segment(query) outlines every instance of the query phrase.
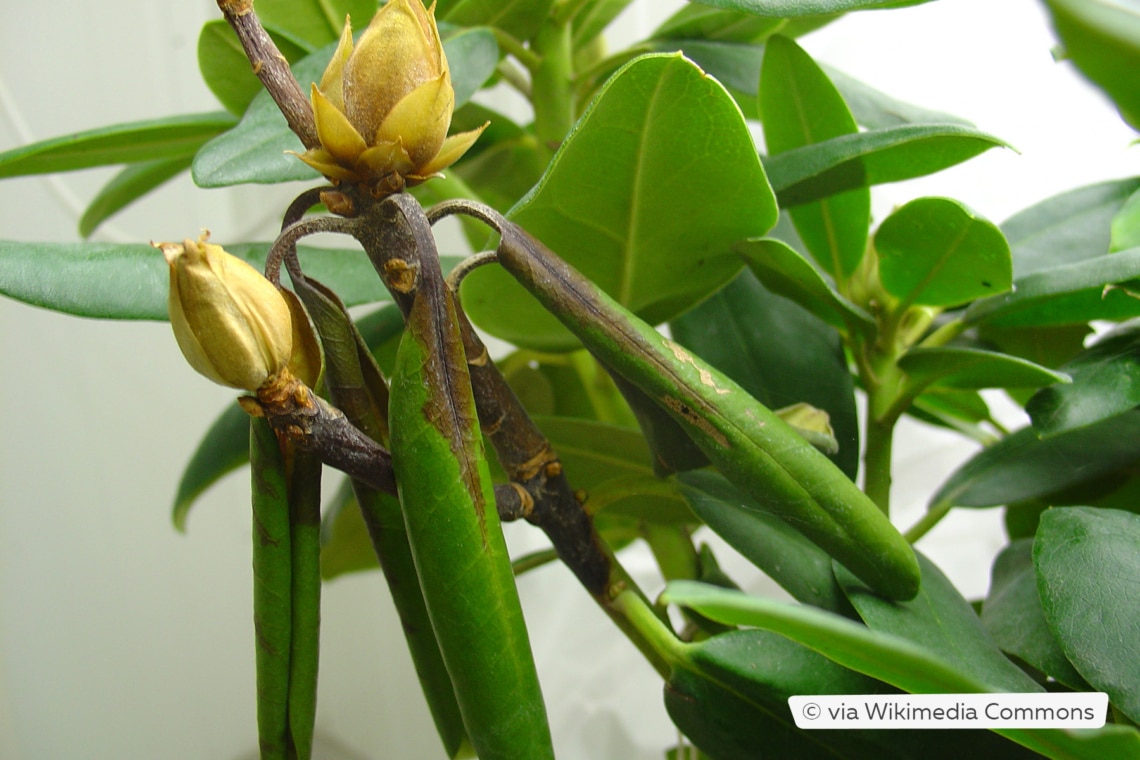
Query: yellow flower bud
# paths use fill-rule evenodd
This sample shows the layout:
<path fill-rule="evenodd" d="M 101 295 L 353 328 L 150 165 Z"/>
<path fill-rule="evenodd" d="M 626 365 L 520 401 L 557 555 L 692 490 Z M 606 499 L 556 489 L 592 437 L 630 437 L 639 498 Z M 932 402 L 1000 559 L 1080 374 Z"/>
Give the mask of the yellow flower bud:
<path fill-rule="evenodd" d="M 311 98 L 320 146 L 307 151 L 298 157 L 333 181 L 358 184 L 379 196 L 423 182 L 457 161 L 470 147 L 486 127 L 447 137 L 454 108 L 454 91 L 434 16 L 434 6 L 425 10 L 420 0 L 390 0 L 380 9 L 354 48 L 350 22 L 346 24 L 338 46 L 318 86 L 313 85 Z"/>
<path fill-rule="evenodd" d="M 248 263 L 205 241 L 204 237 L 198 241 L 185 240 L 182 244 L 168 243 L 155 244 L 163 253 L 169 265 L 170 287 L 168 304 L 171 324 L 178 344 L 189 364 L 198 372 L 216 383 L 253 392 L 288 366 L 292 355 L 294 330 L 290 307 L 278 289 Z"/>

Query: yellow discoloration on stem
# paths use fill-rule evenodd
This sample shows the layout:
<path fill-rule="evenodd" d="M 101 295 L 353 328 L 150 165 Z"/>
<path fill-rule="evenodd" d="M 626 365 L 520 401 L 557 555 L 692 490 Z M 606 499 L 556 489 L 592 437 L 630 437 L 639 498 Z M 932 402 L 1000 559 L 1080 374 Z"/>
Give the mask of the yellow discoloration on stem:
<path fill-rule="evenodd" d="M 697 370 L 700 382 L 707 387 L 711 388 L 719 395 L 726 395 L 732 392 L 728 389 L 718 387 L 711 373 L 706 369 L 698 365 L 692 357 L 683 347 L 672 341 L 665 339 L 664 344 L 673 354 L 678 361 L 688 364 Z"/>

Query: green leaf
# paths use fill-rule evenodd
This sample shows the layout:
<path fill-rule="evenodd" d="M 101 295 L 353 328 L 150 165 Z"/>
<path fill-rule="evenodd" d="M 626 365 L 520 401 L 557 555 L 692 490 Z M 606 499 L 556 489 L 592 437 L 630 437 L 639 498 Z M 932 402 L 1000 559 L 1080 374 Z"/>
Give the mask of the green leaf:
<path fill-rule="evenodd" d="M 1136 291 L 1140 289 L 1135 280 L 1140 277 L 1140 247 L 1043 270 L 1015 279 L 1012 291 L 980 300 L 970 305 L 962 318 L 969 324 L 992 323 L 1002 326 L 1045 326 L 1077 324 L 1099 319 L 1118 320 L 1140 315 L 1140 300 Z"/>
<path fill-rule="evenodd" d="M 344 479 L 326 508 L 322 521 L 320 567 L 322 578 L 327 581 L 342 575 L 378 568 L 379 564 L 369 533 L 349 480 Z"/>
<path fill-rule="evenodd" d="M 880 277 L 884 288 L 907 304 L 954 306 L 977 298 L 1007 291 L 1012 286 L 1012 268 L 1009 245 L 997 227 L 956 201 L 943 198 L 920 198 L 907 203 L 884 220 L 875 235 L 874 243 L 879 256 Z"/>
<path fill-rule="evenodd" d="M 1042 691 L 1040 686 L 1003 655 L 986 632 L 973 609 L 941 571 L 923 555 L 917 554 L 923 576 L 918 596 L 907 602 L 890 601 L 876 595 L 844 568 L 836 566 L 836 578 L 848 598 L 870 629 L 902 637 L 932 652 L 937 652 L 940 658 L 956 667 L 962 675 L 997 691 L 1018 692 Z"/>
<path fill-rule="evenodd" d="M 235 403 L 225 408 L 210 426 L 187 465 L 180 480 L 174 503 L 172 520 L 179 531 L 185 531 L 189 510 L 201 494 L 227 474 L 249 462 L 249 435 L 250 417 Z"/>
<path fill-rule="evenodd" d="M 552 161 L 543 179 L 515 210 L 512 218 L 627 308 L 653 324 L 664 321 L 691 307 L 730 280 L 743 266 L 730 248 L 735 241 L 765 233 L 776 221 L 776 207 L 746 125 L 734 103 L 721 86 L 682 57 L 652 55 L 631 62 L 609 81 Z M 474 321 L 489 332 L 521 346 L 549 350 L 571 350 L 578 342 L 502 271 L 482 267 L 463 281 L 463 304 Z"/>
<path fill-rule="evenodd" d="M 677 475 L 679 489 L 693 511 L 719 536 L 802 603 L 849 615 L 851 609 L 834 578 L 830 556 L 785 522 L 742 493 L 719 474 L 711 471 L 695 471 Z"/>
<path fill-rule="evenodd" d="M 112 319 L 167 321 L 168 269 L 160 253 L 147 244 L 71 243 L 29 243 L 0 240 L 0 293 L 26 303 L 78 316 Z M 389 300 L 389 296 L 366 258 L 358 252 L 344 249 L 322 249 L 302 246 L 298 249 L 304 272 L 337 291 L 349 306 Z M 266 243 L 226 244 L 226 250 L 261 270 L 270 244 Z"/>
<path fill-rule="evenodd" d="M 982 608 L 981 621 L 987 632 L 1003 651 L 1020 659 L 1039 671 L 1076 690 L 1090 690 L 1088 685 L 1066 658 L 1059 644 L 1047 625 L 1040 600 L 1032 556 L 1033 539 L 1024 539 L 1011 542 L 994 561 L 990 591 Z"/>
<path fill-rule="evenodd" d="M 1109 252 L 1116 252 L 1140 246 L 1140 192 L 1135 192 L 1130 196 L 1123 206 L 1112 219 Z"/>
<path fill-rule="evenodd" d="M 780 17 L 764 17 L 733 10 L 716 9 L 700 4 L 689 4 L 680 9 L 651 33 L 650 39 L 698 40 L 717 41 L 745 44 L 758 42 L 786 25 L 785 19 Z"/>
<path fill-rule="evenodd" d="M 930 0 L 702 0 L 702 4 L 720 8 L 734 9 L 762 16 L 785 18 L 816 15 L 827 15 L 860 10 L 883 9 L 921 4 Z"/>
<path fill-rule="evenodd" d="M 1140 515 L 1114 510 L 1075 507 L 1049 510 L 1042 515 L 1032 555 L 1037 572 L 1037 586 L 1048 625 L 1077 671 L 1096 689 L 1107 692 L 1113 705 L 1134 721 L 1140 720 L 1140 638 L 1135 635 L 1140 626 L 1140 601 L 1134 593 L 1140 581 L 1140 556 L 1135 549 L 1140 543 Z"/>
<path fill-rule="evenodd" d="M 936 653 L 905 638 L 881 631 L 874 631 L 840 616 L 813 608 L 773 601 L 690 581 L 675 581 L 668 584 L 661 598 L 665 602 L 691 608 L 721 623 L 755 626 L 778 633 L 822 654 L 838 664 L 895 686 L 909 693 L 970 693 L 987 691 L 986 685 L 970 677 Z M 1098 759 L 1133 757 L 1140 749 L 1140 733 L 1131 727 L 1111 725 L 1095 731 L 1071 731 L 1035 729 L 1003 729 L 995 732 L 1049 757 Z"/>
<path fill-rule="evenodd" d="M 832 284 L 825 280 L 816 267 L 785 242 L 774 238 L 760 238 L 742 241 L 736 248 L 753 273 L 768 290 L 792 300 L 817 317 L 838 330 L 871 331 L 875 326 L 874 319 L 865 311 L 837 293 Z"/>
<path fill-rule="evenodd" d="M 782 208 L 804 204 L 857 188 L 905 180 L 934 173 L 967 160 L 994 147 L 1008 147 L 1003 141 L 973 128 L 956 124 L 908 124 L 845 135 L 779 153 L 765 161 L 765 168 Z"/>
<path fill-rule="evenodd" d="M 291 597 L 290 608 L 291 627 L 289 657 L 288 717 L 290 734 L 289 756 L 302 760 L 311 760 L 316 714 L 320 643 L 319 639 L 321 588 L 320 561 L 320 509 L 322 464 L 316 452 L 290 450 L 288 501 L 289 514 L 290 588 Z"/>
<path fill-rule="evenodd" d="M 337 40 L 343 28 L 346 15 L 351 15 L 355 28 L 363 30 L 377 11 L 377 0 L 259 0 L 256 10 L 262 22 L 307 43 L 312 48 L 317 48 Z"/>
<path fill-rule="evenodd" d="M 245 183 L 272 183 L 316 179 L 317 173 L 290 153 L 303 153 L 304 147 L 289 128 L 282 114 L 265 91 L 257 94 L 236 126 L 203 146 L 196 154 L 192 168 L 193 180 L 201 187 L 219 187 Z M 498 48 L 490 29 L 466 29 L 442 41 L 451 68 L 456 107 L 463 105 L 493 73 L 498 60 Z M 291 70 L 306 92 L 310 83 L 318 82 L 335 49 L 334 42 L 298 61 Z"/>
<path fill-rule="evenodd" d="M 857 124 L 839 92 L 812 58 L 791 40 L 776 35 L 766 44 L 760 79 L 759 106 L 768 152 L 772 156 L 858 132 Z M 846 278 L 855 270 L 865 251 L 870 222 L 870 194 L 866 188 L 857 188 L 789 211 L 801 238 L 812 255 L 828 273 L 837 278 Z"/>
<path fill-rule="evenodd" d="M 199 69 L 206 84 L 221 103 L 231 113 L 240 117 L 263 86 L 253 72 L 247 56 L 231 27 L 225 20 L 219 19 L 204 23 L 198 39 L 197 53 Z M 291 63 L 314 51 L 314 46 L 306 46 L 269 25 L 266 29 L 285 59 Z"/>
<path fill-rule="evenodd" d="M 955 124 L 967 127 L 974 127 L 970 121 L 944 112 L 929 109 L 899 100 L 868 85 L 832 67 L 824 65 L 823 69 L 839 91 L 859 124 L 871 130 L 875 130 L 907 124 Z"/>
<path fill-rule="evenodd" d="M 192 161 L 191 155 L 167 159 L 160 159 L 128 165 L 107 183 L 89 204 L 79 222 L 79 233 L 86 239 L 105 220 L 133 202 L 189 168 Z"/>
<path fill-rule="evenodd" d="M 898 360 L 898 367 L 908 374 L 908 384 L 913 387 L 924 387 L 931 384 L 952 388 L 963 389 L 1039 387 L 1056 383 L 1069 383 L 1069 377 L 1021 358 L 992 351 L 950 346 L 933 348 L 912 348 Z"/>
<path fill-rule="evenodd" d="M 442 0 L 437 3 L 437 17 L 460 26 L 477 26 L 498 27 L 518 38 L 525 40 L 530 38 L 548 16 L 554 0 Z"/>
<path fill-rule="evenodd" d="M 632 0 L 592 0 L 581 10 L 576 13 L 573 19 L 572 41 L 575 50 L 582 48 L 597 38 L 614 19 L 631 4 Z"/>
<path fill-rule="evenodd" d="M 1019 279 L 1060 266 L 1102 257 L 1110 250 L 1110 232 L 1112 221 L 1121 210 L 1128 198 L 1140 188 L 1140 178 L 1130 178 L 1091 185 L 1053 196 L 1018 213 L 1004 222 L 1001 227 L 1011 247 L 1015 274 Z"/>
<path fill-rule="evenodd" d="M 853 382 L 838 332 L 793 302 L 767 291 L 751 272 L 744 272 L 734 281 L 689 312 L 670 323 L 672 337 L 740 384 L 751 396 L 773 410 L 804 402 L 827 413 L 840 449 L 831 459 L 853 480 L 859 465 L 859 434 Z"/>
<path fill-rule="evenodd" d="M 1046 4 L 1052 15 L 1055 29 L 1063 43 L 1066 58 L 1072 61 L 1083 74 L 1108 94 L 1116 104 L 1126 122 L 1136 129 L 1140 129 L 1140 87 L 1136 83 L 1134 74 L 1140 67 L 1140 9 L 1135 2 L 1115 0 L 1047 0 Z"/>
<path fill-rule="evenodd" d="M 1047 495 L 1065 488 L 1092 481 L 1118 469 L 1132 465 L 1140 456 L 1140 412 L 1132 411 L 1086 427 L 1041 440 L 1033 427 L 1026 427 L 1008 436 L 998 443 L 983 450 L 952 474 L 931 499 L 931 503 L 971 507 L 987 507 L 1011 504 Z"/>
<path fill-rule="evenodd" d="M 224 112 L 184 115 L 127 123 L 80 132 L 23 146 L 0 153 L 0 178 L 67 171 L 99 166 L 178 158 L 192 155 L 208 140 L 234 126 L 235 118 Z"/>
<path fill-rule="evenodd" d="M 1090 347 L 1064 366 L 1062 370 L 1072 376 L 1072 384 L 1043 388 L 1026 405 L 1026 410 L 1039 434 L 1044 437 L 1093 424 L 1140 406 L 1140 325 L 1127 324 L 1100 338 Z"/>

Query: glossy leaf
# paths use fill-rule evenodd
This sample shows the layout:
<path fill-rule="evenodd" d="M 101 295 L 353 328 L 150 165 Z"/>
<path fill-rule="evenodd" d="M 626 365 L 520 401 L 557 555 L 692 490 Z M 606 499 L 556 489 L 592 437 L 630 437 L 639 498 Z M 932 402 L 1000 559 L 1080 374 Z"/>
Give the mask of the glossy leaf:
<path fill-rule="evenodd" d="M 235 119 L 228 114 L 219 112 L 185 115 L 114 125 L 58 137 L 16 148 L 0 153 L 0 178 L 67 171 L 100 166 L 185 157 L 191 155 L 210 139 L 235 125 Z"/>
<path fill-rule="evenodd" d="M 973 609 L 941 571 L 920 553 L 919 562 L 922 569 L 922 581 L 918 597 L 903 603 L 883 599 L 872 592 L 843 568 L 836 567 L 836 577 L 845 594 L 871 630 L 885 632 L 908 639 L 932 652 L 937 652 L 942 659 L 954 665 L 962 675 L 998 691 L 1019 692 L 1042 691 L 1041 687 L 1001 653 L 986 632 Z"/>
<path fill-rule="evenodd" d="M 775 157 L 783 153 L 858 132 L 857 125 L 841 95 L 820 67 L 794 41 L 776 35 L 766 43 L 760 78 L 759 106 L 769 157 Z M 798 206 L 790 212 L 798 233 L 812 255 L 828 273 L 837 278 L 845 278 L 853 272 L 864 254 L 870 223 L 870 193 L 861 187 L 814 203 Z"/>
<path fill-rule="evenodd" d="M 909 693 L 967 693 L 987 691 L 985 684 L 968 676 L 940 655 L 897 635 L 873 630 L 837 615 L 812 608 L 765 599 L 690 581 L 673 581 L 661 596 L 663 601 L 691 608 L 719 622 L 757 627 L 778 633 L 822 654 L 838 664 L 895 686 Z M 1106 757 L 1128 758 L 1140 750 L 1140 732 L 1125 726 L 1108 726 L 1096 731 L 1073 731 L 1034 729 L 1003 729 L 995 732 L 1048 757 L 1102 760 Z"/>
<path fill-rule="evenodd" d="M 305 151 L 299 140 L 289 129 L 283 116 L 266 91 L 257 94 L 236 126 L 203 146 L 196 154 L 192 168 L 194 180 L 200 187 L 219 187 L 245 183 L 271 183 L 317 179 L 317 173 L 291 154 Z M 467 29 L 442 42 L 451 68 L 456 107 L 463 105 L 491 75 L 498 60 L 498 48 L 492 33 L 486 29 Z M 335 49 L 335 44 L 329 44 L 297 62 L 291 70 L 306 92 L 310 83 L 319 81 Z"/>
<path fill-rule="evenodd" d="M 1102 256 L 1110 250 L 1110 233 L 1112 220 L 1119 213 L 1127 199 L 1140 188 L 1140 177 L 1100 183 L 1072 190 L 1046 199 L 1012 216 L 1000 226 L 1010 245 L 1016 278 L 1021 278 L 1045 270 Z"/>
<path fill-rule="evenodd" d="M 554 0 L 440 0 L 437 4 L 437 18 L 462 26 L 478 26 L 497 27 L 521 39 L 529 39 L 547 17 Z"/>
<path fill-rule="evenodd" d="M 376 0 L 271 0 L 267 2 L 263 0 L 257 5 L 257 13 L 262 21 L 316 48 L 337 40 L 344 25 L 345 17 L 351 15 L 355 28 L 362 30 L 378 9 Z"/>
<path fill-rule="evenodd" d="M 1110 229 L 1110 239 L 1109 252 L 1115 252 L 1140 246 L 1140 192 L 1134 192 L 1125 202 L 1122 207 L 1113 218 Z"/>
<path fill-rule="evenodd" d="M 288 717 L 290 734 L 290 754 L 300 760 L 311 760 L 316 712 L 320 644 L 319 637 L 321 613 L 320 536 L 321 461 L 314 452 L 294 450 L 289 451 L 288 484 L 290 575 L 290 613 L 291 625 L 289 659 Z"/>
<path fill-rule="evenodd" d="M 1038 387 L 1069 382 L 1069 377 L 1021 358 L 992 351 L 952 346 L 933 348 L 914 348 L 899 358 L 898 367 L 908 374 L 908 384 L 919 388 L 934 384 L 944 387 L 963 389 Z"/>
<path fill-rule="evenodd" d="M 747 44 L 757 42 L 787 24 L 783 17 L 765 17 L 734 10 L 717 9 L 701 4 L 689 4 L 680 9 L 658 27 L 650 36 L 654 39 L 697 40 L 720 41 Z"/>
<path fill-rule="evenodd" d="M 1116 104 L 1125 120 L 1135 129 L 1140 129 L 1140 87 L 1136 84 L 1134 74 L 1140 66 L 1140 8 L 1134 3 L 1109 0 L 1047 0 L 1046 5 L 1051 11 L 1054 27 L 1063 42 L 1066 59 L 1072 61 L 1082 73 L 1108 94 Z"/>
<path fill-rule="evenodd" d="M 838 332 L 796 304 L 769 291 L 749 272 L 744 272 L 734 281 L 686 314 L 670 323 L 672 337 L 740 384 L 753 397 L 771 409 L 779 409 L 803 402 L 826 412 L 839 447 L 832 459 L 848 477 L 854 479 L 858 469 L 859 435 L 853 381 Z"/>
<path fill-rule="evenodd" d="M 983 605 L 981 620 L 984 628 L 1003 651 L 1020 659 L 1042 673 L 1052 677 L 1074 690 L 1090 690 L 1088 685 L 1072 666 L 1047 625 L 1038 593 L 1036 577 L 1032 556 L 1033 539 L 1024 539 L 1011 542 L 994 561 L 990 591 Z"/>
<path fill-rule="evenodd" d="M 929 109 L 899 100 L 868 85 L 837 69 L 824 65 L 822 68 L 842 94 L 857 122 L 868 129 L 875 130 L 908 124 L 934 124 L 941 125 L 954 124 L 966 127 L 974 126 L 969 120 L 943 112 Z"/>
<path fill-rule="evenodd" d="M 587 3 L 586 7 L 574 16 L 572 41 L 575 49 L 581 48 L 597 38 L 605 29 L 633 0 L 593 0 Z"/>
<path fill-rule="evenodd" d="M 761 238 L 742 241 L 736 248 L 753 273 L 768 290 L 792 300 L 817 317 L 838 330 L 872 330 L 875 325 L 873 318 L 865 311 L 838 294 L 834 288 L 811 263 L 785 242 L 774 238 Z"/>
<path fill-rule="evenodd" d="M 711 471 L 695 471 L 678 475 L 679 489 L 693 511 L 719 536 L 801 602 L 846 615 L 851 608 L 834 578 L 830 556 L 789 525 L 740 492 L 719 474 Z"/>
<path fill-rule="evenodd" d="M 1140 543 L 1140 515 L 1115 510 L 1075 507 L 1049 510 L 1042 515 L 1034 545 L 1033 558 L 1037 573 L 1037 586 L 1048 625 L 1077 671 L 1096 689 L 1107 692 L 1113 705 L 1134 721 L 1140 720 L 1140 639 L 1135 635 L 1140 625 L 1140 604 L 1134 592 L 1140 581 L 1140 556 L 1135 549 Z"/>
<path fill-rule="evenodd" d="M 512 218 L 622 304 L 651 323 L 664 321 L 691 307 L 731 279 L 743 265 L 730 249 L 737 240 L 762 234 L 776 222 L 776 208 L 747 127 L 736 106 L 720 85 L 682 57 L 653 55 L 634 60 L 610 80 L 553 159 L 543 179 L 514 212 Z M 463 304 L 475 323 L 497 336 L 526 347 L 548 350 L 571 350 L 578 342 L 502 271 L 485 267 L 470 274 L 463 286 Z"/>
<path fill-rule="evenodd" d="M 211 486 L 227 474 L 249 462 L 249 433 L 250 417 L 236 404 L 230 404 L 214 421 L 202 439 L 182 474 L 175 499 L 172 518 L 175 526 L 179 531 L 184 531 L 189 510 L 198 497 Z"/>
<path fill-rule="evenodd" d="M 1026 403 L 1026 410 L 1040 436 L 1049 436 L 1093 424 L 1140 406 L 1140 325 L 1130 324 L 1119 328 L 1097 340 L 1095 344 L 1060 369 L 1072 377 L 1073 383 L 1044 388 Z"/>
<path fill-rule="evenodd" d="M 1097 424 L 1044 439 L 1039 438 L 1034 428 L 1028 426 L 1008 436 L 998 443 L 981 451 L 949 477 L 931 499 L 931 503 L 973 507 L 989 507 L 1015 503 L 1042 496 L 1101 477 L 1140 459 L 1140 412 L 1132 411 Z"/>
<path fill-rule="evenodd" d="M 188 169 L 193 161 L 190 154 L 180 157 L 135 163 L 127 166 L 108 182 L 90 202 L 79 221 L 79 234 L 86 239 L 104 221 L 131 203 Z"/>
<path fill-rule="evenodd" d="M 954 124 L 909 124 L 844 135 L 777 154 L 765 161 L 765 169 L 782 208 L 804 204 L 857 188 L 905 180 L 934 173 L 967 160 L 995 147 L 1007 147 L 1003 141 L 970 127 Z"/>
<path fill-rule="evenodd" d="M 860 10 L 883 9 L 921 4 L 930 0 L 702 0 L 702 4 L 717 7 L 734 9 L 758 15 L 786 18 L 815 15 L 827 15 Z"/>
<path fill-rule="evenodd" d="M 227 110 L 239 117 L 262 88 L 236 35 L 226 20 L 218 19 L 204 23 L 199 35 L 197 49 L 198 63 L 204 82 Z M 292 63 L 312 52 L 318 45 L 310 45 L 275 28 L 269 23 L 266 30 L 286 60 Z M 321 44 L 327 44 L 329 40 L 322 40 Z M 263 10 L 259 4 L 259 13 Z"/>
<path fill-rule="evenodd" d="M 882 222 L 874 238 L 882 284 L 887 291 L 908 304 L 951 306 L 1009 290 L 1012 284 L 1012 267 L 1009 246 L 999 229 L 958 202 L 943 198 L 920 198 L 905 204 Z"/>
<path fill-rule="evenodd" d="M 1118 320 L 1140 315 L 1140 300 L 1135 296 L 1140 287 L 1134 281 L 1140 277 L 1140 247 L 1053 267 L 1016 279 L 1012 291 L 977 301 L 966 310 L 963 319 L 972 324 L 987 322 L 1003 326 L 1045 326 L 1077 324 L 1100 319 Z"/>

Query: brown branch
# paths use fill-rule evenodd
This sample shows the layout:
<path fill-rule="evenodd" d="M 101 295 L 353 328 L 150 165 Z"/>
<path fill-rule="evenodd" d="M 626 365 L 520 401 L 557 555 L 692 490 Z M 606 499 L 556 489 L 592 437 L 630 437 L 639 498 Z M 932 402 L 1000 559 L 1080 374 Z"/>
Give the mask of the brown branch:
<path fill-rule="evenodd" d="M 251 64 L 253 71 L 278 106 L 285 117 L 290 129 L 298 136 L 305 148 L 314 148 L 320 145 L 310 102 L 292 73 L 287 61 L 263 27 L 254 12 L 252 0 L 217 0 L 217 4 L 237 36 Z"/>

